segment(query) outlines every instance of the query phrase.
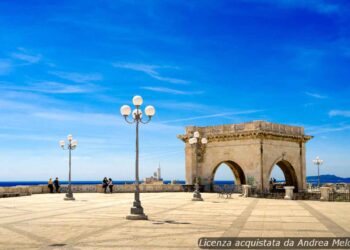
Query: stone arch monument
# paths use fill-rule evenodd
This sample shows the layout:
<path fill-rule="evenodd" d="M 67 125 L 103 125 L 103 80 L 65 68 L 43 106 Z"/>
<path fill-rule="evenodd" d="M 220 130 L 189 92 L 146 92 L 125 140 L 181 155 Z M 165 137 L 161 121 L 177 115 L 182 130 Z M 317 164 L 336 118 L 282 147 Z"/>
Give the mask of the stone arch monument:
<path fill-rule="evenodd" d="M 258 189 L 264 190 L 269 188 L 269 177 L 274 166 L 278 164 L 285 176 L 286 185 L 291 186 L 295 186 L 295 190 L 306 189 L 306 176 L 305 143 L 313 137 L 304 134 L 304 128 L 301 127 L 277 124 L 264 121 L 254 121 L 246 123 L 203 127 L 190 126 L 186 127 L 186 134 L 177 136 L 185 143 L 186 184 L 193 184 L 195 178 L 199 177 L 202 185 L 211 186 L 214 179 L 215 172 L 220 165 L 224 163 L 231 169 L 235 177 L 237 184 L 246 184 L 249 180 L 254 182 Z M 193 135 L 195 131 L 199 132 L 200 136 L 208 140 L 207 144 L 190 144 L 189 140 Z"/>

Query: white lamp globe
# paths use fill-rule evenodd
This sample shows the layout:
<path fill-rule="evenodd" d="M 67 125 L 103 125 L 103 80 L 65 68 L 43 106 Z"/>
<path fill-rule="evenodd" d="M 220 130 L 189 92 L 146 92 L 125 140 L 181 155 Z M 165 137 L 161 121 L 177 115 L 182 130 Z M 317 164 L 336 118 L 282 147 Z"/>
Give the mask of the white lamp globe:
<path fill-rule="evenodd" d="M 141 119 L 142 117 L 142 111 L 139 109 L 134 109 L 134 111 L 132 113 L 133 118 L 135 119 L 136 118 L 136 114 L 138 114 Z"/>
<path fill-rule="evenodd" d="M 77 140 L 73 140 L 72 142 L 72 146 L 77 146 L 78 145 L 78 141 Z"/>
<path fill-rule="evenodd" d="M 190 137 L 189 142 L 191 145 L 197 143 L 197 138 L 191 138 Z"/>
<path fill-rule="evenodd" d="M 197 131 L 194 132 L 194 137 L 197 138 L 201 137 L 200 136 L 200 133 Z"/>
<path fill-rule="evenodd" d="M 135 106 L 139 106 L 142 105 L 143 101 L 143 98 L 141 96 L 135 95 L 137 96 L 134 96 L 132 101 Z"/>
<path fill-rule="evenodd" d="M 150 105 L 146 107 L 145 110 L 145 114 L 150 117 L 154 116 L 155 112 L 155 108 L 152 106 Z"/>
<path fill-rule="evenodd" d="M 67 137 L 68 141 L 72 141 L 73 137 L 70 133 Z"/>
<path fill-rule="evenodd" d="M 124 116 L 129 116 L 131 112 L 131 110 L 130 106 L 126 105 L 123 105 L 120 109 L 121 114 Z"/>
<path fill-rule="evenodd" d="M 208 142 L 207 138 L 202 138 L 201 141 L 202 144 L 207 144 Z"/>
<path fill-rule="evenodd" d="M 64 140 L 60 140 L 59 143 L 60 147 L 64 147 L 65 145 L 65 141 Z"/>

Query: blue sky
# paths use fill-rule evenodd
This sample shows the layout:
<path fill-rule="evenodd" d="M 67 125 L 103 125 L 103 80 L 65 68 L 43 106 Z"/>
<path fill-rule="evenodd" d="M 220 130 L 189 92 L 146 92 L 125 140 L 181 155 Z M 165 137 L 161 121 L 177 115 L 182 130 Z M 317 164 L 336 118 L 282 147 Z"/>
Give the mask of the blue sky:
<path fill-rule="evenodd" d="M 0 2 L 0 151 L 0 180 L 44 180 L 51 176 L 58 176 L 65 180 L 67 169 L 67 154 L 58 147 L 58 141 L 71 133 L 79 142 L 78 149 L 74 152 L 73 175 L 76 180 L 95 180 L 107 175 L 119 179 L 132 179 L 134 175 L 134 127 L 126 124 L 120 116 L 119 109 L 122 104 L 130 104 L 133 94 L 143 95 L 145 105 L 152 104 L 158 110 L 152 123 L 141 127 L 141 177 L 151 176 L 160 161 L 165 179 L 184 179 L 184 144 L 175 137 L 183 132 L 186 125 L 211 125 L 260 120 L 304 126 L 307 133 L 316 137 L 307 144 L 307 173 L 314 176 L 317 172 L 311 160 L 318 155 L 325 161 L 321 172 L 350 177 L 349 143 L 350 139 L 350 73 L 350 5 L 348 1 L 300 0 L 166 1 L 9 1 Z M 222 180 L 227 173 L 221 171 L 219 176 Z"/>

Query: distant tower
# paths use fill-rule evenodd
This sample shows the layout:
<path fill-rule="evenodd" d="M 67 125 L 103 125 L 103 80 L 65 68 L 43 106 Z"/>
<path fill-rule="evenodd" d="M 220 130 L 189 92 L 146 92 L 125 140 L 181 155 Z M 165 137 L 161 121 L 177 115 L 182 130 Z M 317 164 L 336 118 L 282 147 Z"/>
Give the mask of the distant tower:
<path fill-rule="evenodd" d="M 159 180 L 163 179 L 161 177 L 161 171 L 160 164 L 159 162 L 159 166 L 157 170 L 157 174 L 158 180 Z"/>

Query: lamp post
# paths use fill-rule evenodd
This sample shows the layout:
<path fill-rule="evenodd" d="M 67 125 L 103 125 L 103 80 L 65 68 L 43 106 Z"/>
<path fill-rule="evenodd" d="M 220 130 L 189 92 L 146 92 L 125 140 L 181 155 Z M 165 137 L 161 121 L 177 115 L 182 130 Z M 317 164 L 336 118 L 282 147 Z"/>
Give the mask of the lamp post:
<path fill-rule="evenodd" d="M 194 148 L 195 153 L 196 157 L 196 168 L 195 187 L 195 192 L 194 190 L 192 201 L 203 201 L 203 199 L 201 196 L 199 189 L 199 171 L 198 164 L 200 158 L 202 160 L 202 156 L 204 148 L 208 141 L 207 138 L 200 138 L 200 133 L 197 131 L 195 131 L 192 138 L 189 139 L 189 142 Z"/>
<path fill-rule="evenodd" d="M 142 96 L 134 96 L 132 101 L 135 107 L 132 113 L 132 119 L 128 121 L 128 117 L 131 112 L 131 108 L 127 105 L 123 105 L 120 110 L 121 113 L 124 117 L 126 122 L 130 124 L 136 123 L 136 148 L 135 171 L 135 189 L 133 206 L 131 207 L 130 214 L 125 218 L 131 220 L 146 220 L 149 218 L 144 213 L 143 208 L 141 205 L 140 197 L 139 180 L 139 123 L 145 124 L 149 122 L 155 113 L 155 108 L 152 106 L 147 106 L 145 109 L 145 113 L 148 117 L 147 121 L 142 121 L 142 112 L 140 108 L 143 102 Z"/>
<path fill-rule="evenodd" d="M 69 179 L 68 188 L 65 199 L 63 200 L 75 200 L 75 197 L 74 199 L 73 194 L 71 186 L 71 151 L 75 149 L 76 148 L 78 144 L 77 140 L 73 140 L 73 137 L 70 133 L 67 137 L 68 142 L 67 143 L 63 140 L 62 140 L 59 142 L 60 146 L 63 150 L 68 150 L 69 152 Z"/>
<path fill-rule="evenodd" d="M 319 170 L 320 165 L 324 164 L 323 163 L 323 160 L 320 159 L 318 155 L 314 161 L 313 159 L 313 163 L 318 166 L 318 187 L 320 187 L 320 168 Z"/>

